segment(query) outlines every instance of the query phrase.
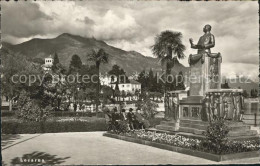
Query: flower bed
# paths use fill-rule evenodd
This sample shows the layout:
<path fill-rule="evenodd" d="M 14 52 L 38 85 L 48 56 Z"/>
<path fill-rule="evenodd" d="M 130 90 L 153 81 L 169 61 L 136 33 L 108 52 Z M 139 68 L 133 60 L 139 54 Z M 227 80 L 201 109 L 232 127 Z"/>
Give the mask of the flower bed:
<path fill-rule="evenodd" d="M 236 152 L 232 151 L 226 152 L 222 154 L 215 154 L 209 151 L 204 150 L 208 148 L 203 148 L 203 140 L 187 138 L 183 136 L 177 135 L 169 135 L 164 133 L 160 133 L 141 131 L 132 132 L 121 134 L 116 134 L 112 132 L 108 132 L 103 134 L 105 136 L 123 140 L 136 143 L 142 144 L 159 148 L 176 152 L 190 155 L 207 159 L 215 161 L 220 161 L 237 159 L 246 158 L 259 157 L 259 141 L 243 141 L 241 142 L 235 141 L 231 143 L 235 143 L 230 146 L 232 150 L 243 149 L 243 151 L 238 151 Z M 241 146 L 244 148 L 239 148 Z"/>
<path fill-rule="evenodd" d="M 222 149 L 221 153 L 215 153 L 215 151 L 210 149 L 209 145 L 203 140 L 201 139 L 187 138 L 187 137 L 176 134 L 177 135 L 171 135 L 164 133 L 159 133 L 148 131 L 140 130 L 132 132 L 124 133 L 119 134 L 121 135 L 134 138 L 155 142 L 163 144 L 185 148 L 206 152 L 214 154 L 229 154 L 242 152 L 257 151 L 260 149 L 260 147 L 259 140 L 255 140 L 239 141 L 228 140 L 225 145 L 222 145 Z"/>

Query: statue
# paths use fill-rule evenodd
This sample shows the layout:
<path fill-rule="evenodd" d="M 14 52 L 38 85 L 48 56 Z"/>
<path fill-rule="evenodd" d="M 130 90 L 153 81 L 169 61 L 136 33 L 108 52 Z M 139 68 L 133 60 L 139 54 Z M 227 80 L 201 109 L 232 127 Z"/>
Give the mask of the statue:
<path fill-rule="evenodd" d="M 195 63 L 201 60 L 201 63 L 204 63 L 205 57 L 206 56 L 208 56 L 212 58 L 216 58 L 220 57 L 220 53 L 211 53 L 211 50 L 209 50 L 215 46 L 215 40 L 214 35 L 210 33 L 211 29 L 211 26 L 207 24 L 207 25 L 204 26 L 203 31 L 205 34 L 202 36 L 200 38 L 196 46 L 194 43 L 192 38 L 189 39 L 191 46 L 191 48 L 195 49 L 199 49 L 198 50 L 197 54 L 192 55 L 192 53 L 189 57 L 189 63 L 190 65 Z"/>

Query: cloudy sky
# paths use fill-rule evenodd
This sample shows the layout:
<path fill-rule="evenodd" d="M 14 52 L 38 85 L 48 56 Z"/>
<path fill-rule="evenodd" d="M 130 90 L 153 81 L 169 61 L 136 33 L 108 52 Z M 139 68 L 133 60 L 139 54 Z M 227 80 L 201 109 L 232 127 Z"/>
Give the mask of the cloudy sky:
<path fill-rule="evenodd" d="M 202 29 L 205 24 L 212 24 L 212 33 L 215 35 L 216 45 L 211 52 L 221 52 L 223 57 L 222 70 L 222 74 L 227 76 L 244 75 L 256 80 L 257 79 L 259 62 L 258 54 L 258 38 L 259 34 L 258 13 L 258 5 L 257 1 L 253 2 L 180 2 L 158 1 L 130 1 L 126 2 L 118 1 L 87 1 L 81 2 L 69 1 L 65 2 L 2 2 L 2 40 L 8 42 L 15 44 L 23 42 L 35 37 L 40 38 L 52 38 L 62 33 L 69 33 L 89 37 L 94 37 L 98 39 L 103 40 L 109 44 L 125 50 L 134 50 L 139 52 L 146 56 L 153 56 L 150 47 L 154 42 L 154 36 L 165 30 L 170 30 L 182 32 L 183 36 L 183 42 L 187 48 L 185 52 L 186 58 L 180 62 L 188 67 L 187 58 L 191 53 L 196 53 L 196 51 L 189 48 L 189 38 L 193 38 L 195 42 L 203 35 Z"/>

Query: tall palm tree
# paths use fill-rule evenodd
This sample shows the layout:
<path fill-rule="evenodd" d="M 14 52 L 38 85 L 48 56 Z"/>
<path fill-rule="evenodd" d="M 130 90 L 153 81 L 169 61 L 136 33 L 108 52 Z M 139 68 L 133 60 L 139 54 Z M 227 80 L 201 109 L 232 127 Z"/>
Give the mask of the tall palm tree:
<path fill-rule="evenodd" d="M 160 34 L 155 37 L 155 44 L 151 47 L 152 49 L 152 51 L 155 57 L 159 58 L 163 69 L 165 66 L 165 74 L 164 78 L 165 82 L 165 93 L 167 90 L 167 80 L 166 82 L 167 76 L 171 73 L 171 69 L 177 61 L 177 58 L 179 59 L 183 59 L 185 57 L 184 55 L 185 47 L 182 43 L 182 33 L 180 32 L 176 32 L 167 30 L 160 33 Z M 174 54 L 178 56 L 176 57 L 173 57 L 173 53 Z"/>
<path fill-rule="evenodd" d="M 98 76 L 98 80 L 96 90 L 96 111 L 98 111 L 99 100 L 100 88 L 100 74 L 99 76 L 100 70 L 100 65 L 103 64 L 108 63 L 108 60 L 109 54 L 108 54 L 103 50 L 105 49 L 101 49 L 97 50 L 93 49 L 89 55 L 87 56 L 89 56 L 89 60 L 94 62 L 96 67 L 96 71 Z"/>
<path fill-rule="evenodd" d="M 176 59 L 180 59 L 184 58 L 184 52 L 186 48 L 185 47 L 182 43 L 182 33 L 167 30 L 160 33 L 160 34 L 155 37 L 155 43 L 152 47 L 152 51 L 155 57 L 159 58 L 163 69 L 165 66 L 164 82 L 165 80 L 164 86 L 165 98 L 166 96 L 166 92 L 167 92 L 169 85 L 167 82 L 168 75 L 171 73 L 171 69 L 178 60 Z M 171 119 L 170 114 L 171 110 L 172 109 L 167 106 L 167 98 L 166 98 L 165 99 L 165 117 Z M 173 55 L 174 54 L 177 56 L 173 57 Z M 176 116 L 174 118 L 176 121 Z"/>

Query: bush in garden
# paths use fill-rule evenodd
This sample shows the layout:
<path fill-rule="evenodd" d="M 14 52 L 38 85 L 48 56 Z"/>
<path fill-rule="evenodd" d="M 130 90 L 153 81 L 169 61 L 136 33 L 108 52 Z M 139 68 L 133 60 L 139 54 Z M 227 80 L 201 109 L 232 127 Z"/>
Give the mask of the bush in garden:
<path fill-rule="evenodd" d="M 106 127 L 105 120 L 103 121 L 88 122 L 82 121 L 69 121 L 59 122 L 55 121 L 37 122 L 21 122 L 23 123 L 17 122 L 2 122 L 2 134 L 22 134 L 43 133 L 49 133 L 70 132 L 78 132 L 99 131 L 105 131 Z"/>
<path fill-rule="evenodd" d="M 17 106 L 18 106 L 18 110 L 16 112 L 16 116 L 24 121 L 35 121 L 37 122 L 44 121 L 51 115 L 50 112 L 52 109 L 52 107 L 48 105 L 44 107 L 41 106 L 40 101 L 35 99 L 31 99 L 27 92 L 23 91 L 22 91 L 18 99 Z"/>
<path fill-rule="evenodd" d="M 211 122 L 206 131 L 204 134 L 206 137 L 206 138 L 202 143 L 202 148 L 206 150 L 207 151 L 212 152 L 216 154 L 221 154 L 227 151 L 228 151 L 228 135 L 229 129 L 227 125 L 225 123 L 224 119 L 218 119 L 215 121 Z"/>
<path fill-rule="evenodd" d="M 150 119 L 154 118 L 157 113 L 158 113 L 157 108 L 158 108 L 158 104 L 157 103 L 152 101 L 149 97 L 147 97 L 142 101 L 138 101 L 136 104 L 136 106 L 142 110 L 143 112 L 144 117 L 148 119 Z"/>
<path fill-rule="evenodd" d="M 127 122 L 128 121 L 120 121 L 118 122 L 119 126 L 118 129 L 119 133 L 125 133 L 129 131 L 129 126 Z"/>
<path fill-rule="evenodd" d="M 117 123 L 113 124 L 112 123 L 109 125 L 112 125 L 108 127 L 108 129 L 109 131 L 117 134 L 122 133 L 124 134 L 125 133 L 129 132 L 130 128 L 129 130 L 129 125 L 127 121 L 123 121 L 119 120 L 121 121 L 117 121 Z"/>

